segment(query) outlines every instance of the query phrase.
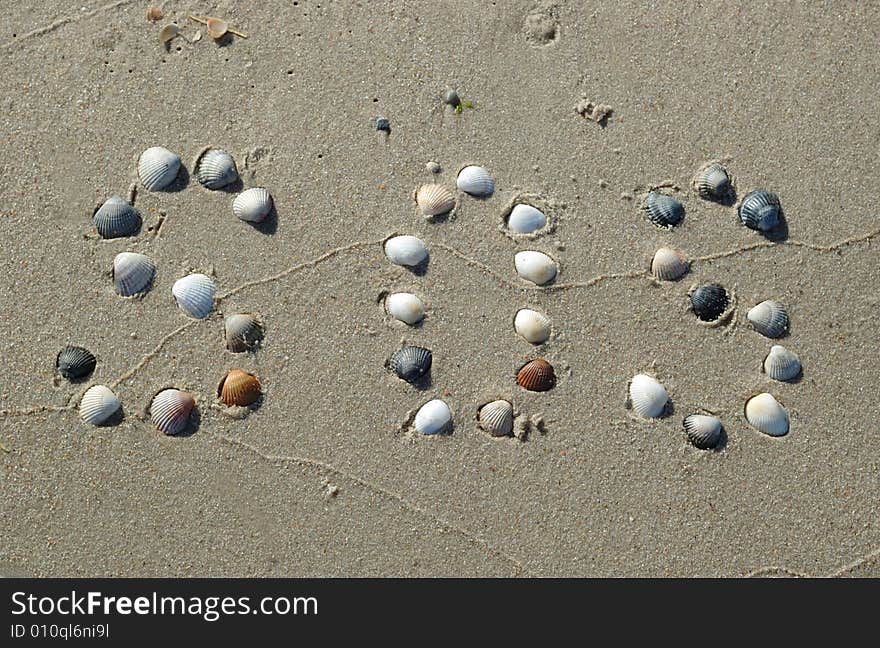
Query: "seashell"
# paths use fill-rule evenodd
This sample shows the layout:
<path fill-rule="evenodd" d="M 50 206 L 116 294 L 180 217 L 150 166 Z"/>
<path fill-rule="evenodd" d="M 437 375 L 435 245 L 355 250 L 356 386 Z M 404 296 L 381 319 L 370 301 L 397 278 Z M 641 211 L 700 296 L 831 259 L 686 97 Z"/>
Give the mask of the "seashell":
<path fill-rule="evenodd" d="M 264 327 L 259 318 L 253 314 L 233 314 L 226 317 L 225 322 L 225 334 L 226 346 L 229 351 L 237 353 L 255 349 L 261 342 L 264 336 Z"/>
<path fill-rule="evenodd" d="M 389 315 L 400 321 L 410 325 L 416 324 L 424 318 L 425 314 L 425 306 L 421 299 L 412 293 L 392 293 L 385 298 L 385 308 Z"/>
<path fill-rule="evenodd" d="M 233 202 L 232 209 L 235 216 L 241 220 L 256 223 L 262 222 L 269 214 L 273 207 L 273 200 L 269 191 L 264 188 L 256 187 L 244 191 L 235 198 Z"/>
<path fill-rule="evenodd" d="M 761 393 L 751 398 L 746 402 L 744 411 L 745 417 L 750 425 L 759 431 L 770 436 L 785 436 L 789 431 L 790 422 L 788 414 L 782 405 L 769 393 Z"/>
<path fill-rule="evenodd" d="M 643 208 L 647 215 L 650 221 L 659 227 L 665 227 L 670 228 L 681 223 L 685 215 L 684 208 L 681 202 L 676 199 L 661 193 L 653 192 L 649 192 L 643 204 Z"/>
<path fill-rule="evenodd" d="M 510 402 L 503 400 L 495 400 L 484 405 L 479 409 L 478 416 L 479 427 L 494 437 L 511 436 L 513 429 L 513 408 Z"/>
<path fill-rule="evenodd" d="M 212 38 L 216 40 L 220 39 L 229 32 L 229 26 L 226 21 L 218 18 L 209 17 L 205 22 L 208 35 Z"/>
<path fill-rule="evenodd" d="M 121 405 L 120 401 L 110 388 L 103 385 L 94 385 L 85 392 L 80 402 L 79 411 L 81 419 L 85 422 L 95 426 L 98 426 L 106 422 L 120 409 Z"/>
<path fill-rule="evenodd" d="M 200 184 L 209 189 L 219 189 L 235 182 L 240 178 L 233 158 L 225 151 L 209 147 L 196 162 L 195 175 Z"/>
<path fill-rule="evenodd" d="M 393 353 L 387 364 L 388 368 L 395 372 L 398 377 L 410 383 L 414 383 L 423 376 L 430 371 L 432 363 L 432 355 L 431 351 L 425 348 L 414 346 L 405 346 Z"/>
<path fill-rule="evenodd" d="M 190 316 L 197 319 L 202 319 L 208 316 L 213 309 L 216 286 L 212 279 L 203 274 L 195 273 L 177 280 L 172 287 L 172 293 L 179 307 Z"/>
<path fill-rule="evenodd" d="M 129 203 L 116 195 L 106 200 L 103 204 L 95 213 L 93 218 L 94 224 L 100 236 L 105 239 L 130 236 L 137 234 L 141 227 L 142 221 L 140 213 Z"/>
<path fill-rule="evenodd" d="M 132 297 L 143 293 L 149 290 L 155 276 L 156 268 L 152 261 L 145 255 L 131 252 L 123 252 L 116 255 L 113 262 L 112 276 L 114 281 L 116 292 L 122 297 Z"/>
<path fill-rule="evenodd" d="M 507 219 L 507 225 L 509 229 L 516 233 L 523 234 L 531 234 L 543 228 L 547 223 L 547 218 L 545 214 L 533 206 L 523 203 L 519 203 L 513 207 Z"/>
<path fill-rule="evenodd" d="M 792 380 L 799 376 L 803 370 L 798 356 L 793 352 L 780 345 L 773 345 L 763 362 L 763 370 L 770 378 L 780 381 L 785 381 Z"/>
<path fill-rule="evenodd" d="M 379 117 L 375 121 L 375 127 L 377 131 L 381 131 L 390 134 L 391 130 L 390 121 L 386 118 Z"/>
<path fill-rule="evenodd" d="M 69 380 L 75 380 L 80 379 L 92 373 L 96 366 L 97 361 L 94 355 L 88 350 L 82 347 L 68 345 L 60 351 L 56 358 L 56 369 L 61 376 Z"/>
<path fill-rule="evenodd" d="M 691 304 L 694 312 L 700 320 L 709 322 L 717 320 L 726 310 L 730 300 L 727 292 L 721 284 L 713 283 L 697 287 L 690 295 Z"/>
<path fill-rule="evenodd" d="M 685 275 L 689 270 L 689 263 L 685 255 L 680 251 L 666 247 L 661 247 L 656 251 L 651 264 L 651 272 L 658 280 L 667 281 L 674 281 Z"/>
<path fill-rule="evenodd" d="M 645 374 L 637 374 L 632 379 L 629 386 L 629 400 L 634 413 L 644 418 L 658 418 L 664 414 L 669 398 L 666 389 L 654 378 Z"/>
<path fill-rule="evenodd" d="M 494 180 L 487 169 L 483 167 L 474 165 L 469 165 L 460 170 L 457 177 L 457 186 L 459 190 L 476 197 L 485 198 L 491 196 L 494 192 Z"/>
<path fill-rule="evenodd" d="M 160 391 L 153 399 L 150 406 L 150 413 L 153 424 L 162 432 L 167 435 L 175 435 L 185 430 L 189 423 L 191 415 L 195 405 L 195 401 L 193 395 L 187 392 L 172 388 Z"/>
<path fill-rule="evenodd" d="M 545 360 L 539 358 L 530 361 L 521 367 L 517 373 L 516 381 L 518 385 L 529 391 L 541 392 L 548 391 L 554 387 L 556 380 L 554 370 L 551 364 Z"/>
<path fill-rule="evenodd" d="M 138 164 L 138 174 L 144 188 L 150 191 L 161 191 L 173 183 L 177 176 L 181 165 L 181 160 L 179 156 L 164 147 L 157 146 L 146 149 L 141 155 Z"/>
<path fill-rule="evenodd" d="M 713 162 L 705 166 L 698 172 L 693 181 L 693 185 L 700 197 L 706 200 L 721 200 L 730 195 L 732 189 L 730 176 L 726 169 L 719 163 Z"/>
<path fill-rule="evenodd" d="M 444 103 L 454 107 L 457 107 L 462 103 L 458 94 L 455 90 L 450 89 L 445 92 L 443 96 L 443 101 Z"/>
<path fill-rule="evenodd" d="M 781 207 L 778 197 L 769 191 L 761 189 L 750 192 L 745 196 L 739 206 L 738 212 L 741 222 L 750 229 L 766 232 L 772 230 L 779 224 Z"/>
<path fill-rule="evenodd" d="M 417 412 L 414 419 L 414 426 L 416 431 L 421 434 L 426 435 L 448 434 L 452 429 L 452 414 L 448 406 L 444 401 L 438 399 L 434 399 L 424 404 Z"/>
<path fill-rule="evenodd" d="M 227 372 L 218 384 L 217 395 L 226 406 L 248 406 L 257 401 L 261 395 L 261 383 L 255 376 L 238 369 L 234 369 Z"/>
<path fill-rule="evenodd" d="M 557 273 L 557 267 L 555 261 L 550 257 L 542 252 L 534 251 L 522 251 L 515 254 L 515 267 L 518 274 L 523 278 L 537 285 L 543 285 L 553 280 Z"/>
<path fill-rule="evenodd" d="M 756 331 L 769 338 L 777 338 L 783 335 L 789 326 L 789 320 L 788 315 L 783 304 L 772 300 L 765 300 L 749 310 L 747 314 L 748 319 Z"/>
<path fill-rule="evenodd" d="M 160 43 L 164 45 L 168 43 L 172 40 L 180 35 L 180 31 L 178 26 L 174 24 L 169 24 L 164 26 L 160 33 L 159 37 Z"/>
<path fill-rule="evenodd" d="M 416 237 L 407 235 L 393 237 L 387 240 L 384 245 L 384 250 L 387 257 L 392 263 L 402 266 L 414 267 L 418 266 L 427 260 L 428 256 L 428 251 L 424 242 Z"/>
<path fill-rule="evenodd" d="M 545 315 L 537 311 L 530 309 L 520 309 L 516 314 L 514 320 L 514 328 L 516 332 L 527 341 L 533 344 L 540 344 L 544 342 L 549 338 L 551 331 L 551 320 Z"/>
<path fill-rule="evenodd" d="M 720 420 L 713 416 L 694 414 L 684 418 L 683 424 L 686 434 L 690 442 L 696 447 L 700 449 L 711 449 L 717 447 L 722 440 L 722 425 Z"/>
<path fill-rule="evenodd" d="M 455 207 L 455 198 L 451 191 L 445 186 L 438 184 L 424 184 L 416 192 L 416 201 L 422 214 L 429 217 L 448 213 Z"/>

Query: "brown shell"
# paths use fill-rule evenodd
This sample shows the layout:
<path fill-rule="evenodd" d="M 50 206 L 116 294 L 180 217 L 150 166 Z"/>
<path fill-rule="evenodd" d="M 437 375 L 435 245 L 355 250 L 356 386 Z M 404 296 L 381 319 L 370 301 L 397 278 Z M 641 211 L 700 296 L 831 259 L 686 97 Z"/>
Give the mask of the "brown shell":
<path fill-rule="evenodd" d="M 218 386 L 218 395 L 224 404 L 228 406 L 249 406 L 258 400 L 261 394 L 261 385 L 259 380 L 254 376 L 238 369 L 233 369 L 226 374 Z"/>
<path fill-rule="evenodd" d="M 551 364 L 545 360 L 538 358 L 527 363 L 518 370 L 516 379 L 518 385 L 530 391 L 542 392 L 552 389 L 555 385 L 556 380 L 554 370 Z"/>

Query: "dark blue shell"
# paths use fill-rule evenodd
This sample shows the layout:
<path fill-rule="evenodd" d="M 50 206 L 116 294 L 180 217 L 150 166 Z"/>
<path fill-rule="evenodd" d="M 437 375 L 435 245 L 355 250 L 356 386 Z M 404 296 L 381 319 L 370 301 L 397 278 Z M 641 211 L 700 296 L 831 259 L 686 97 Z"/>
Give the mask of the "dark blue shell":
<path fill-rule="evenodd" d="M 71 346 L 67 346 L 60 352 L 56 358 L 56 367 L 60 375 L 69 380 L 76 380 L 85 377 L 94 371 L 97 362 L 95 356 L 89 351 L 83 347 Z"/>
<path fill-rule="evenodd" d="M 406 381 L 412 383 L 416 381 L 430 371 L 432 362 L 432 354 L 430 350 L 421 347 L 413 346 L 405 346 L 394 353 L 388 361 L 388 367 L 397 374 L 397 376 Z"/>
<path fill-rule="evenodd" d="M 684 207 L 681 202 L 667 195 L 654 192 L 650 192 L 646 198 L 643 207 L 649 220 L 659 227 L 671 227 L 677 225 L 683 221 L 685 214 Z"/>
<path fill-rule="evenodd" d="M 754 230 L 765 232 L 772 230 L 779 224 L 781 207 L 779 200 L 775 193 L 760 189 L 751 192 L 745 196 L 740 205 L 738 211 L 741 222 L 747 227 Z"/>
<path fill-rule="evenodd" d="M 692 308 L 694 312 L 700 320 L 709 322 L 717 320 L 725 311 L 729 304 L 729 297 L 725 288 L 718 283 L 712 283 L 701 286 L 695 289 L 690 296 Z"/>

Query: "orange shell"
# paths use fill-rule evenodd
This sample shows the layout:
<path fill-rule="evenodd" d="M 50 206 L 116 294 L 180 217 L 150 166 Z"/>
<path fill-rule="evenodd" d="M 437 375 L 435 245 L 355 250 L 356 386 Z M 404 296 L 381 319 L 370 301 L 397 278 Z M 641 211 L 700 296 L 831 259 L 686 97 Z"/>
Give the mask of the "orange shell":
<path fill-rule="evenodd" d="M 527 363 L 518 370 L 516 379 L 518 385 L 530 391 L 542 392 L 552 389 L 555 385 L 555 375 L 552 365 L 545 360 L 538 358 Z"/>
<path fill-rule="evenodd" d="M 248 406 L 257 401 L 261 394 L 261 385 L 259 380 L 254 376 L 238 369 L 233 369 L 226 374 L 218 386 L 218 395 L 224 404 L 228 406 Z"/>

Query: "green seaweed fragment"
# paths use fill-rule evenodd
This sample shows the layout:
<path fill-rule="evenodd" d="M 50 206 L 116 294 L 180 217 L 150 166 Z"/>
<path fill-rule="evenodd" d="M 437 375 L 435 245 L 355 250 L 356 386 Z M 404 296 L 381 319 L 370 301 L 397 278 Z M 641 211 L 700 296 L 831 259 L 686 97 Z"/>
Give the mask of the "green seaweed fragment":
<path fill-rule="evenodd" d="M 464 108 L 474 109 L 474 104 L 469 101 L 460 101 L 458 105 L 455 108 L 456 114 L 461 114 Z"/>

